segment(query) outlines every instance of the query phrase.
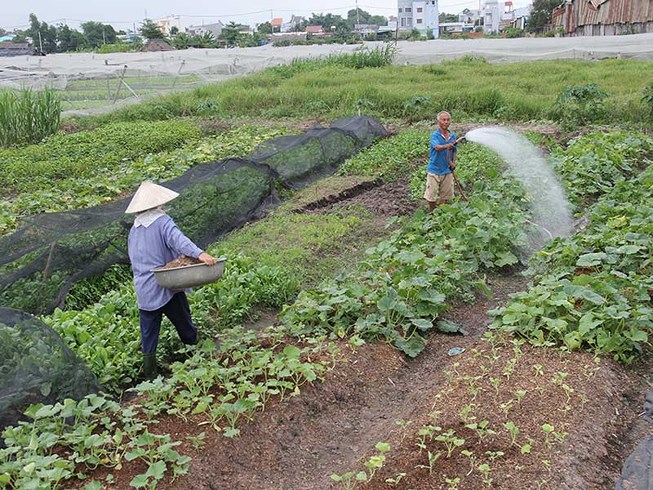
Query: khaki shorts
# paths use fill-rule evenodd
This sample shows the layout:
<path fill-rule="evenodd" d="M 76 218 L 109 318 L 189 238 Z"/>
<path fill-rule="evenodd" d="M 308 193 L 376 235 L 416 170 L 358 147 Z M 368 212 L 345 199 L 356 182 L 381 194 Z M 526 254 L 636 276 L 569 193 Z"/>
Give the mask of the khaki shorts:
<path fill-rule="evenodd" d="M 451 173 L 439 175 L 427 173 L 427 178 L 426 189 L 424 195 L 424 199 L 430 202 L 449 201 L 453 199 L 454 195 L 454 189 L 453 174 Z"/>

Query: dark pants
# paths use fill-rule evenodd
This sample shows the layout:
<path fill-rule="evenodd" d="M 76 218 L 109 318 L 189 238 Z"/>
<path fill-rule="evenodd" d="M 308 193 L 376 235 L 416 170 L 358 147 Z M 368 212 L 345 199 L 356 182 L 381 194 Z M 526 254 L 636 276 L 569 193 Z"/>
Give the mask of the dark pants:
<path fill-rule="evenodd" d="M 180 292 L 175 294 L 167 304 L 157 310 L 151 311 L 139 310 L 142 350 L 143 353 L 152 353 L 156 351 L 158 342 L 163 313 L 173 323 L 183 344 L 197 344 L 197 330 L 192 321 L 189 304 L 186 296 L 184 292 Z"/>

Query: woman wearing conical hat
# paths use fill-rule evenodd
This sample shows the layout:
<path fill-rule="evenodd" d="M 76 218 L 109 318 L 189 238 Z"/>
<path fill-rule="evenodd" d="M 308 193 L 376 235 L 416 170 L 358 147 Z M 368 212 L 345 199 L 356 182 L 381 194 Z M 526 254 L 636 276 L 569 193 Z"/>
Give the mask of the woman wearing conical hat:
<path fill-rule="evenodd" d="M 172 219 L 161 207 L 179 196 L 176 192 L 146 180 L 140 185 L 125 212 L 137 214 L 128 237 L 128 252 L 132 268 L 139 312 L 144 376 L 149 377 L 156 375 L 156 352 L 162 319 L 162 315 L 166 315 L 174 325 L 182 342 L 194 345 L 197 341 L 197 330 L 193 323 L 187 298 L 184 291 L 175 291 L 159 286 L 152 271 L 183 255 L 196 258 L 208 265 L 214 265 L 215 258 L 203 251 L 181 232 Z"/>

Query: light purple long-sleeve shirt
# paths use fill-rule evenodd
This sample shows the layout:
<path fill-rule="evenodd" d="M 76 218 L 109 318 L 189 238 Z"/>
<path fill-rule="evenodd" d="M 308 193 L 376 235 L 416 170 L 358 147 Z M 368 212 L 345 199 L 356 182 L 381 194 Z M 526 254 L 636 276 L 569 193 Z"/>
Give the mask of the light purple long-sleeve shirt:
<path fill-rule="evenodd" d="M 148 226 L 133 226 L 130 231 L 128 239 L 128 252 L 134 277 L 134 281 L 138 307 L 143 310 L 153 311 L 167 304 L 176 292 L 158 285 L 152 270 L 160 267 L 184 254 L 189 257 L 197 258 L 203 251 L 181 232 L 169 215 L 162 215 Z"/>

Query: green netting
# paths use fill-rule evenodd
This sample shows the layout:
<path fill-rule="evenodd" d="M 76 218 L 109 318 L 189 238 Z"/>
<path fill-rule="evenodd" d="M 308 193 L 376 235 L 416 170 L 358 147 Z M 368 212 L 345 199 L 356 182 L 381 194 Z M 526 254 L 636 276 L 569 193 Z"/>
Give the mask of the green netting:
<path fill-rule="evenodd" d="M 99 391 L 100 387 L 95 376 L 89 369 L 63 342 L 56 332 L 33 316 L 13 309 L 0 308 L 0 360 L 0 428 L 15 424 L 22 416 L 22 410 L 32 403 L 49 404 L 69 398 L 79 399 L 90 393 Z"/>
<path fill-rule="evenodd" d="M 276 185 L 299 188 L 335 171 L 339 164 L 386 133 L 380 122 L 364 117 L 353 117 L 336 121 L 330 128 L 315 127 L 299 135 L 276 138 L 262 144 L 253 154 L 241 159 L 230 159 L 197 165 L 178 178 L 161 183 L 180 194 L 179 198 L 171 202 L 168 211 L 180 228 L 200 247 L 205 247 L 222 235 L 249 220 L 264 208 L 276 202 Z M 16 233 L 0 239 L 0 306 L 16 308 L 33 313 L 46 313 L 64 305 L 69 290 L 78 280 L 100 274 L 115 264 L 127 264 L 126 242 L 133 216 L 123 214 L 131 196 L 122 200 L 96 207 L 60 213 L 49 213 L 30 217 Z"/>

